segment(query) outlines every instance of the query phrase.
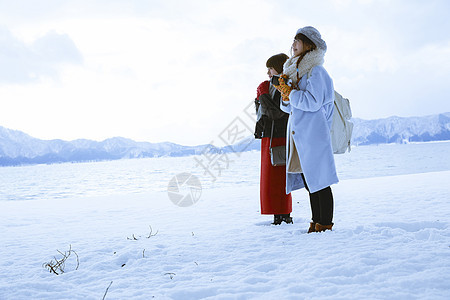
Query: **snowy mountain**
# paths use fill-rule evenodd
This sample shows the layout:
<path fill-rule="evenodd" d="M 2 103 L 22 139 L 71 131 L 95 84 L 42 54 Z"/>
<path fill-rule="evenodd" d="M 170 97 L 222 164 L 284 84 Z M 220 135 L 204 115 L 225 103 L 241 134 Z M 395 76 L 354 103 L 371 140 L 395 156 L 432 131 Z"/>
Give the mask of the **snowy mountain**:
<path fill-rule="evenodd" d="M 354 129 L 352 137 L 352 144 L 357 145 L 363 145 L 387 143 L 397 143 L 422 142 L 444 140 L 450 140 L 450 113 L 442 113 L 442 114 L 420 117 L 412 117 L 404 118 L 395 116 L 383 119 L 372 120 L 352 119 L 354 125 Z"/>
<path fill-rule="evenodd" d="M 183 156 L 199 154 L 206 152 L 240 152 L 260 149 L 260 140 L 256 140 L 251 136 L 234 145 L 218 148 L 206 145 L 192 146 L 184 146 L 168 142 L 160 143 L 138 142 L 121 137 L 110 138 L 100 142 L 83 139 L 71 141 L 57 140 L 41 140 L 30 136 L 20 131 L 8 129 L 0 126 L 0 166 L 28 164 L 114 160 L 124 158 L 136 158 L 170 156 Z M 442 140 L 450 140 L 450 113 L 420 117 L 411 117 L 407 118 L 395 117 L 373 120 L 352 119 L 354 126 L 352 145 L 363 145 L 387 143 L 399 143 Z"/>
<path fill-rule="evenodd" d="M 90 140 L 82 139 L 72 141 L 54 140 L 41 140 L 30 136 L 20 131 L 8 129 L 0 126 L 0 166 L 47 163 L 72 162 L 92 161 L 111 160 L 125 158 L 137 158 L 167 156 L 181 156 L 197 154 L 201 153 L 206 146 L 184 146 L 166 142 L 162 143 L 137 142 L 130 139 L 119 137 L 110 138 L 100 142 Z"/>

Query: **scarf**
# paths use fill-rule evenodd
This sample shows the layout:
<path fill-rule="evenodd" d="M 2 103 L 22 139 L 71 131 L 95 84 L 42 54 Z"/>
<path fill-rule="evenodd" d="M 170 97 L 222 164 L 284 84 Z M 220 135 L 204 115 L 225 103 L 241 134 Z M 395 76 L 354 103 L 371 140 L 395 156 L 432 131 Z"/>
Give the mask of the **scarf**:
<path fill-rule="evenodd" d="M 312 68 L 319 65 L 323 65 L 325 52 L 324 50 L 318 48 L 318 49 L 309 52 L 303 57 L 297 69 L 297 63 L 299 56 L 289 58 L 285 63 L 283 67 L 283 74 L 287 75 L 295 84 L 294 86 L 298 86 L 298 81 L 306 74 L 310 75 Z"/>

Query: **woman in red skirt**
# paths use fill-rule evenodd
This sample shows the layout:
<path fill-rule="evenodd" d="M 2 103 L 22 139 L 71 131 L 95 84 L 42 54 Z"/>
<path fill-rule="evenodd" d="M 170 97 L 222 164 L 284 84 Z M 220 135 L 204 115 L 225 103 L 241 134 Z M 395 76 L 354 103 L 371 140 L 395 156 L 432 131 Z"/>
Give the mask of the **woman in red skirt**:
<path fill-rule="evenodd" d="M 257 97 L 255 100 L 257 115 L 257 122 L 255 132 L 255 138 L 261 139 L 261 166 L 260 189 L 260 194 L 261 214 L 274 214 L 274 220 L 273 224 L 278 225 L 284 222 L 289 223 L 293 223 L 290 213 L 292 212 L 292 201 L 291 194 L 286 194 L 286 173 L 285 166 L 272 166 L 270 156 L 270 141 L 272 137 L 272 147 L 281 146 L 286 145 L 286 133 L 287 123 L 289 115 L 280 110 L 280 104 L 281 94 L 272 85 L 269 81 L 264 81 L 257 87 Z M 282 73 L 284 63 L 289 57 L 285 54 L 281 53 L 273 56 L 268 59 L 266 63 L 268 78 Z"/>

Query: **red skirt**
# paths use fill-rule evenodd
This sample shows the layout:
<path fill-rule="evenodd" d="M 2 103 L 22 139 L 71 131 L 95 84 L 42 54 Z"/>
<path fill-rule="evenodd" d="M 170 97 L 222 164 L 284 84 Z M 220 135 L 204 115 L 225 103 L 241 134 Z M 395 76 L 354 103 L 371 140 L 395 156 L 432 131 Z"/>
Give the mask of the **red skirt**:
<path fill-rule="evenodd" d="M 278 166 L 276 167 L 272 166 L 270 156 L 270 137 L 262 138 L 261 145 L 261 165 L 260 188 L 260 192 L 261 214 L 288 214 L 292 212 L 292 199 L 291 194 L 286 194 L 286 170 L 285 166 Z M 286 145 L 286 138 L 272 138 L 272 147 Z"/>

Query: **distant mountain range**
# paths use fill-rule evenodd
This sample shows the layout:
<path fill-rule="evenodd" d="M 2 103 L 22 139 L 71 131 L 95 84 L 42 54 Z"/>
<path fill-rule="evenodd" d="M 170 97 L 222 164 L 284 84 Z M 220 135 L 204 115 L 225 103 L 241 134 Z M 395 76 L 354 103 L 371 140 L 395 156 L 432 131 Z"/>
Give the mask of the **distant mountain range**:
<path fill-rule="evenodd" d="M 352 144 L 357 145 L 364 145 L 388 143 L 398 143 L 421 142 L 450 140 L 450 113 L 444 113 L 440 114 L 421 117 L 399 117 L 395 116 L 387 118 L 374 120 L 364 120 L 355 118 L 351 120 L 354 124 L 354 129 L 352 137 Z"/>
<path fill-rule="evenodd" d="M 136 158 L 170 156 L 184 156 L 200 154 L 207 152 L 223 152 L 259 150 L 261 141 L 249 137 L 238 144 L 219 148 L 208 145 L 190 146 L 184 146 L 168 142 L 160 143 L 138 142 L 121 137 L 110 138 L 100 142 L 82 139 L 72 141 L 56 140 L 41 140 L 30 136 L 20 131 L 8 129 L 0 126 L 0 166 L 10 166 L 28 164 L 44 164 L 55 163 L 112 160 L 127 158 Z M 391 117 L 383 119 L 372 120 L 352 119 L 354 126 L 352 145 L 365 145 L 387 143 L 397 143 L 420 142 L 443 140 L 450 140 L 450 113 L 420 117 Z"/>
<path fill-rule="evenodd" d="M 166 142 L 162 143 L 137 142 L 130 139 L 119 137 L 110 138 L 100 142 L 84 139 L 80 139 L 72 141 L 56 140 L 43 140 L 32 137 L 20 131 L 8 129 L 0 126 L 0 166 L 31 164 L 90 161 L 113 160 L 125 158 L 137 158 L 167 156 L 184 156 L 197 154 L 204 150 L 207 145 L 193 146 L 184 146 Z"/>

